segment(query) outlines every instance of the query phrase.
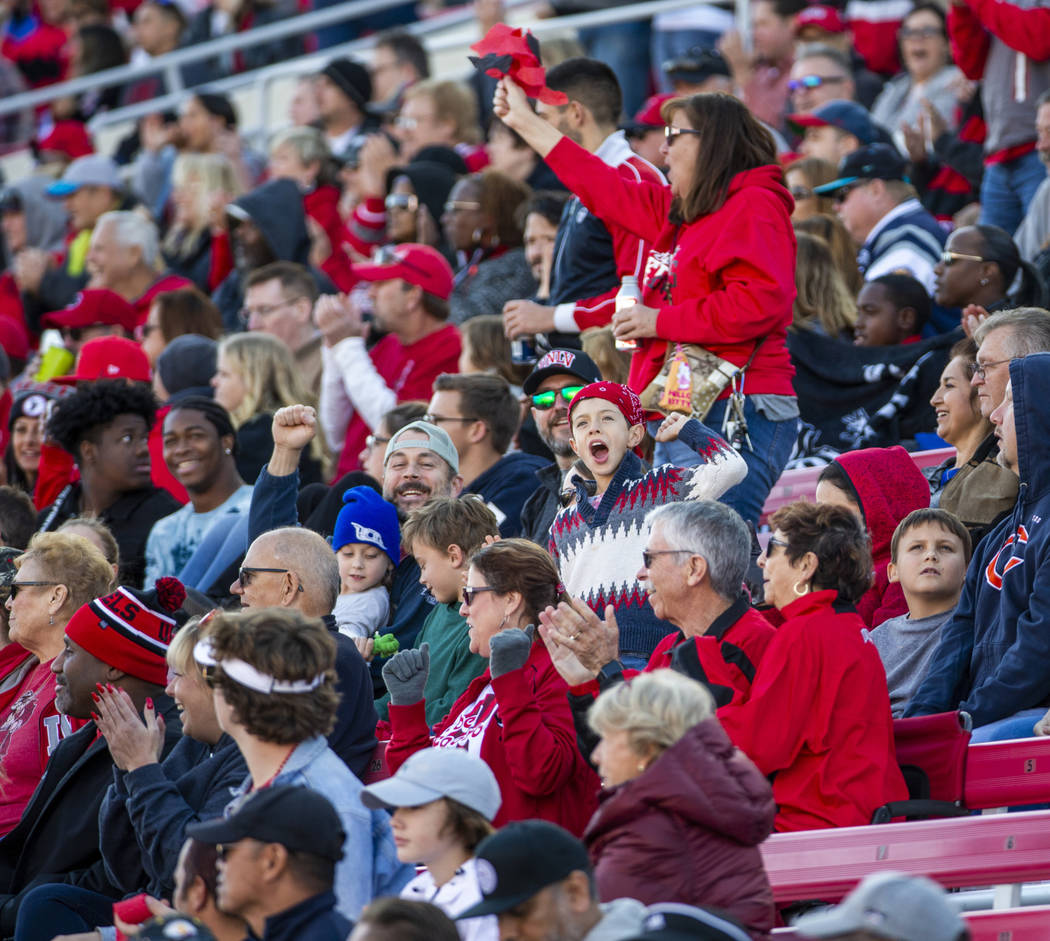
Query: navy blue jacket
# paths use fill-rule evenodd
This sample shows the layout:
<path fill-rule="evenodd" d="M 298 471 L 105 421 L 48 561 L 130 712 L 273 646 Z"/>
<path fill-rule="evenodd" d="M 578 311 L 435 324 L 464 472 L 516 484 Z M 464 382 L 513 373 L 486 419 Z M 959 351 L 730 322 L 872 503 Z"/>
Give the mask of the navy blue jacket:
<path fill-rule="evenodd" d="M 1050 414 L 1045 406 L 1050 399 L 1050 354 L 1040 353 L 1010 363 L 1017 440 L 1020 486 L 1013 514 L 987 533 L 970 563 L 960 601 L 954 615 L 944 625 L 926 675 L 909 704 L 904 715 L 924 715 L 959 709 L 971 714 L 975 728 L 1010 716 L 1022 710 L 1045 705 L 1050 699 L 1050 555 Z"/>
<path fill-rule="evenodd" d="M 521 534 L 521 514 L 523 506 L 536 488 L 536 472 L 548 463 L 543 458 L 522 452 L 513 452 L 507 454 L 464 488 L 463 492 L 480 496 L 496 516 L 501 537 L 506 538 L 515 537 Z"/>
<path fill-rule="evenodd" d="M 334 892 L 328 891 L 312 897 L 278 914 L 266 919 L 261 941 L 346 941 L 353 926 L 351 922 L 335 909 L 336 899 Z"/>

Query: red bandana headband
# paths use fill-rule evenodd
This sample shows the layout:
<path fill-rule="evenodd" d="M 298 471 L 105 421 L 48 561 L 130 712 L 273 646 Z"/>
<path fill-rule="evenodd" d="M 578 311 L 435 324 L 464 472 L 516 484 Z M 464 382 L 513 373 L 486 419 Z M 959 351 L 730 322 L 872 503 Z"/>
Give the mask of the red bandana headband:
<path fill-rule="evenodd" d="M 613 404 L 624 416 L 629 425 L 644 424 L 644 413 L 638 396 L 630 389 L 623 385 L 607 381 L 600 381 L 583 386 L 574 396 L 569 406 L 569 415 L 571 420 L 572 411 L 582 400 L 597 398 L 605 400 Z"/>

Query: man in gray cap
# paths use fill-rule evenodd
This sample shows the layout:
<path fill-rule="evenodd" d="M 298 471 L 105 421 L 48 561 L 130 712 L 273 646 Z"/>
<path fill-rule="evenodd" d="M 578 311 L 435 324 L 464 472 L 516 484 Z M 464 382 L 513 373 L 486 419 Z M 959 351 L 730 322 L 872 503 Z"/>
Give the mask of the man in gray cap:
<path fill-rule="evenodd" d="M 804 915 L 795 924 L 799 937 L 816 939 L 835 939 L 839 941 L 969 941 L 971 935 L 965 922 L 943 888 L 925 877 L 915 877 L 889 871 L 868 876 L 838 905 L 828 910 Z"/>

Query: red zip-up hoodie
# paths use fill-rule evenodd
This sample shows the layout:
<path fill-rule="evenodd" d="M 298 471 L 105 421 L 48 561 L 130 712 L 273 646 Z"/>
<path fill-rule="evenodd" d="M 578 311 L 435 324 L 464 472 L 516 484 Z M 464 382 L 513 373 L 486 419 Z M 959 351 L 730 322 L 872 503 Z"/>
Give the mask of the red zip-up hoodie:
<path fill-rule="evenodd" d="M 734 364 L 744 366 L 761 338 L 765 338 L 746 374 L 745 393 L 794 395 L 792 380 L 794 373 L 785 341 L 795 295 L 796 242 L 790 218 L 794 202 L 783 183 L 783 171 L 774 164 L 739 173 L 732 180 L 723 207 L 688 224 L 674 225 L 668 220 L 672 197 L 670 188 L 647 181 L 634 182 L 565 137 L 544 159 L 571 191 L 602 221 L 629 230 L 651 244 L 644 277 L 643 304 L 659 309 L 657 325 L 658 338 L 642 340 L 632 358 L 628 385 L 640 393 L 660 371 L 670 341 L 699 344 Z"/>

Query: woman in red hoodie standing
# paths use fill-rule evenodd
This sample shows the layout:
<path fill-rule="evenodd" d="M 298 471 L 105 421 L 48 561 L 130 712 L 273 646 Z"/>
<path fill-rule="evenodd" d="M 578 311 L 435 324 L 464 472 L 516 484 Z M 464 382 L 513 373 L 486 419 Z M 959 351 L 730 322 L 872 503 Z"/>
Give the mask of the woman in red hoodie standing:
<path fill-rule="evenodd" d="M 613 316 L 613 329 L 618 339 L 636 341 L 628 384 L 640 394 L 659 372 L 671 343 L 698 344 L 746 371 L 741 383 L 748 434 L 737 442 L 748 466 L 748 476 L 722 498 L 747 520 L 757 520 L 766 497 L 781 472 L 796 439 L 798 410 L 792 383 L 793 371 L 785 341 L 795 293 L 795 240 L 790 220 L 793 202 L 784 184 L 772 137 L 739 101 L 729 95 L 705 94 L 670 100 L 661 112 L 668 124 L 662 152 L 668 168 L 669 188 L 646 182 L 631 182 L 556 130 L 563 108 L 538 103 L 534 114 L 520 86 L 503 78 L 494 99 L 494 113 L 534 148 L 572 192 L 607 225 L 625 228 L 651 244 L 642 287 L 643 302 Z M 718 429 L 726 416 L 730 394 L 728 387 L 704 421 Z M 655 460 L 688 465 L 697 459 L 659 448 Z"/>

